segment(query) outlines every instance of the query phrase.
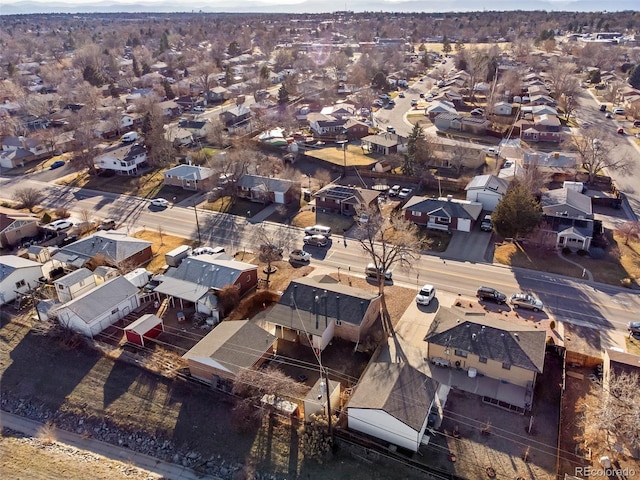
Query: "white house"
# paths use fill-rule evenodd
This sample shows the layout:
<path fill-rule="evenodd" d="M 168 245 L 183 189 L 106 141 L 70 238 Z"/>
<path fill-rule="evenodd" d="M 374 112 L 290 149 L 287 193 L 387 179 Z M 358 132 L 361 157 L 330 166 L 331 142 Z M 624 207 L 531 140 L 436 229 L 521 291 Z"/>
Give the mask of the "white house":
<path fill-rule="evenodd" d="M 124 277 L 118 277 L 104 283 L 93 289 L 88 291 L 56 309 L 55 315 L 60 323 L 77 332 L 92 337 L 130 313 L 139 306 L 138 289 Z"/>
<path fill-rule="evenodd" d="M 145 147 L 137 143 L 132 145 L 120 145 L 117 147 L 109 150 L 96 157 L 95 162 L 95 166 L 100 169 L 109 170 L 113 170 L 120 175 L 136 175 L 138 172 L 138 167 L 147 161 L 147 151 Z"/>
<path fill-rule="evenodd" d="M 432 406 L 437 408 L 439 383 L 406 363 L 374 363 L 365 372 L 347 406 L 348 428 L 361 432 L 389 443 L 416 452 L 422 442 Z"/>
<path fill-rule="evenodd" d="M 509 116 L 513 113 L 512 112 L 513 108 L 511 103 L 500 101 L 501 102 L 496 102 L 494 105 L 494 112 L 496 115 Z"/>
<path fill-rule="evenodd" d="M 478 202 L 482 204 L 484 209 L 490 211 L 494 210 L 506 192 L 509 184 L 505 179 L 492 175 L 480 175 L 475 177 L 465 186 L 466 194 L 466 200 L 474 202 Z"/>
<path fill-rule="evenodd" d="M 13 301 L 18 296 L 17 292 L 22 293 L 28 292 L 31 288 L 35 287 L 39 278 L 43 275 L 42 270 L 42 265 L 37 262 L 13 255 L 0 256 L 0 305 Z"/>
<path fill-rule="evenodd" d="M 68 274 L 53 282 L 58 298 L 61 303 L 66 303 L 92 289 L 97 286 L 96 280 L 93 273 L 88 269 L 83 267 Z"/>

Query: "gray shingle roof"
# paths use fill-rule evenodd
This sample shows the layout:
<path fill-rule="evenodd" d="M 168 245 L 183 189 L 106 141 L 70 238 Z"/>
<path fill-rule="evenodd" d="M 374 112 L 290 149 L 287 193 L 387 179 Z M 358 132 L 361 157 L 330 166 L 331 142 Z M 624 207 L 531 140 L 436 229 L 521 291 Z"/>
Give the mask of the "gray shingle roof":
<path fill-rule="evenodd" d="M 506 193 L 509 185 L 509 182 L 505 180 L 494 175 L 477 175 L 471 179 L 465 188 L 465 190 L 480 189 L 487 189 L 493 191 L 497 193 L 502 194 Z"/>
<path fill-rule="evenodd" d="M 119 263 L 127 259 L 151 246 L 151 242 L 130 237 L 121 232 L 98 232 L 89 237 L 79 240 L 60 249 L 53 257 L 54 259 L 79 268 L 92 258 L 98 254 L 102 255 L 113 263 Z"/>
<path fill-rule="evenodd" d="M 463 350 L 472 354 L 489 359 L 539 373 L 543 371 L 546 341 L 546 331 L 495 319 L 490 319 L 478 314 L 468 315 L 460 309 L 441 307 L 436 315 L 430 330 L 425 337 L 425 341 L 432 344 Z"/>
<path fill-rule="evenodd" d="M 238 261 L 222 259 L 212 255 L 201 255 L 194 257 L 188 257 L 182 261 L 180 265 L 167 271 L 164 275 L 164 281 L 154 290 L 176 296 L 175 292 L 167 291 L 169 292 L 162 291 L 167 289 L 165 285 L 173 285 L 177 286 L 180 282 L 172 282 L 172 279 L 184 282 L 182 286 L 190 291 L 198 292 L 202 291 L 203 293 L 210 289 L 218 290 L 226 286 L 234 283 L 243 272 L 257 269 L 256 265 L 246 263 Z"/>
<path fill-rule="evenodd" d="M 476 220 L 482 211 L 482 205 L 476 202 L 459 201 L 455 199 L 439 199 L 414 196 L 402 207 L 402 211 L 407 210 L 417 212 L 421 212 L 441 217 L 458 218 Z"/>
<path fill-rule="evenodd" d="M 183 164 L 172 168 L 164 172 L 164 176 L 170 176 L 179 178 L 183 179 L 200 180 L 205 179 L 211 177 L 214 173 L 212 169 L 205 167 L 194 165 L 187 165 Z"/>
<path fill-rule="evenodd" d="M 331 322 L 338 320 L 356 325 L 360 324 L 372 301 L 376 300 L 379 295 L 345 285 L 327 276 L 317 276 L 298 279 L 291 282 L 278 302 L 266 316 L 266 321 L 292 329 L 305 331 L 311 334 L 321 334 Z"/>
<path fill-rule="evenodd" d="M 93 276 L 93 273 L 89 270 L 85 268 L 80 268 L 58 279 L 53 283 L 65 286 L 69 286 L 74 285 L 85 279 Z"/>
<path fill-rule="evenodd" d="M 244 174 L 237 182 L 237 186 L 239 187 L 252 189 L 258 187 L 263 187 L 269 192 L 286 192 L 293 186 L 294 182 L 285 179 L 273 178 L 262 176 Z"/>
<path fill-rule="evenodd" d="M 439 383 L 412 367 L 406 363 L 374 363 L 366 370 L 348 404 L 348 408 L 375 409 L 382 410 L 419 432 L 421 430 L 435 396 Z"/>
<path fill-rule="evenodd" d="M 592 202 L 590 197 L 574 190 L 565 188 L 546 191 L 542 194 L 540 202 L 544 213 L 552 215 L 566 211 L 569 217 L 576 217 L 580 215 L 591 217 L 593 215 L 592 206 Z"/>
<path fill-rule="evenodd" d="M 232 373 L 237 374 L 243 369 L 252 367 L 273 344 L 276 338 L 247 319 L 239 321 L 224 321 L 217 326 L 199 342 L 186 353 L 182 358 L 213 366 L 221 365 Z"/>
<path fill-rule="evenodd" d="M 27 259 L 13 255 L 7 255 L 3 256 L 0 256 L 0 282 L 2 281 L 10 275 L 15 271 L 21 268 L 38 267 L 43 267 L 40 263 Z"/>
<path fill-rule="evenodd" d="M 71 310 L 87 324 L 92 323 L 97 317 L 105 312 L 110 311 L 126 299 L 135 296 L 139 289 L 136 287 L 124 277 L 118 277 L 100 285 L 65 304 L 60 308 L 67 308 Z"/>

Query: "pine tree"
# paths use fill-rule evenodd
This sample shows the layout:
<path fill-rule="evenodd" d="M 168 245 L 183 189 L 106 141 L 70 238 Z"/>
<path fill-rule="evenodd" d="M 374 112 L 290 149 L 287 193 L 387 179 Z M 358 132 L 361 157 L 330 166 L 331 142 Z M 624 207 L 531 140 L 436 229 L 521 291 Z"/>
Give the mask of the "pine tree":
<path fill-rule="evenodd" d="M 289 101 L 289 94 L 285 86 L 283 85 L 279 88 L 278 95 L 278 102 L 280 105 L 284 105 L 288 103 Z"/>
<path fill-rule="evenodd" d="M 492 222 L 497 233 L 504 238 L 512 238 L 517 239 L 525 236 L 532 232 L 541 220 L 541 209 L 539 203 L 533 195 L 524 185 L 517 183 L 512 184 L 501 200 L 492 214 Z"/>
<path fill-rule="evenodd" d="M 629 83 L 633 88 L 640 89 L 640 64 L 636 64 L 630 71 L 630 73 L 628 81 Z"/>

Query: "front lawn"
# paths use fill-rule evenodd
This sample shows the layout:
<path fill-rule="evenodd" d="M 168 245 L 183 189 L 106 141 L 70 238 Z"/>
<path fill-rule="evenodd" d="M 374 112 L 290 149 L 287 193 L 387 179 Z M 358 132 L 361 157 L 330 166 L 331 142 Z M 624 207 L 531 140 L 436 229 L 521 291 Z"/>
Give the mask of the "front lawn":
<path fill-rule="evenodd" d="M 150 198 L 156 197 L 163 187 L 163 175 L 160 169 L 138 176 L 110 175 L 112 176 L 92 175 L 86 170 L 68 175 L 59 180 L 57 183 L 69 186 L 119 194 Z M 170 196 L 187 196 L 183 190 L 174 189 L 177 191 Z"/>
<path fill-rule="evenodd" d="M 310 150 L 304 153 L 309 157 L 316 158 L 333 164 L 339 166 L 345 166 L 345 154 L 339 146 L 318 149 L 320 150 Z M 347 144 L 346 157 L 346 166 L 371 166 L 377 163 L 378 159 L 371 155 L 365 155 L 361 147 L 359 146 Z"/>
<path fill-rule="evenodd" d="M 227 213 L 245 218 L 249 218 L 255 215 L 263 209 L 265 205 L 253 202 L 243 198 L 236 198 L 235 200 L 230 196 L 225 196 L 219 198 L 213 202 L 208 202 L 202 205 L 202 208 L 223 213 Z"/>
<path fill-rule="evenodd" d="M 183 238 L 165 234 L 162 231 L 160 226 L 156 229 L 147 229 L 139 231 L 132 235 L 133 237 L 152 242 L 152 249 L 153 257 L 151 261 L 145 268 L 149 271 L 154 273 L 159 271 L 166 264 L 165 255 L 168 252 L 182 245 L 189 245 L 194 247 L 196 243 L 194 240 L 190 240 Z"/>

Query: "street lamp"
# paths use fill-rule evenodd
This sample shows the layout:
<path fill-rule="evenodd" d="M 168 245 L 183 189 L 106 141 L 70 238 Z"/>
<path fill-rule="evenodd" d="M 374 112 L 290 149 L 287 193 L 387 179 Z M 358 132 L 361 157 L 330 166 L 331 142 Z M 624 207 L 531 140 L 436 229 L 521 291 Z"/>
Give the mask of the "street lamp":
<path fill-rule="evenodd" d="M 344 167 L 343 168 L 344 170 L 343 175 L 346 176 L 347 172 L 346 151 L 346 146 L 348 142 L 346 135 L 342 134 L 341 134 L 336 137 L 336 143 L 342 146 L 343 154 Z"/>

